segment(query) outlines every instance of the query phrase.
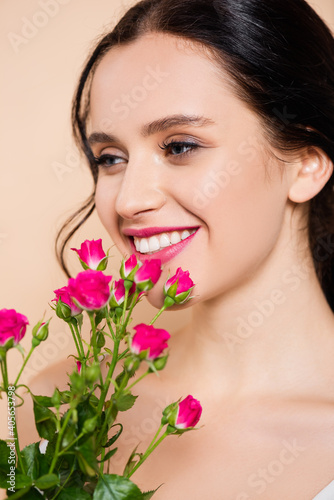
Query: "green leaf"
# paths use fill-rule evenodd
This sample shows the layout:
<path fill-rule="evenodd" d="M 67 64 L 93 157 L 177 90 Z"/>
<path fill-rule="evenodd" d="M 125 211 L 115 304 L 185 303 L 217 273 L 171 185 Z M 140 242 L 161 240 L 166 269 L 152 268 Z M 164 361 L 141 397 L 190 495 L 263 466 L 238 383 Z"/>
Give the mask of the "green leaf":
<path fill-rule="evenodd" d="M 128 479 L 114 474 L 105 474 L 100 477 L 93 495 L 93 500 L 143 500 L 143 495 L 137 486 Z"/>
<path fill-rule="evenodd" d="M 15 489 L 21 489 L 27 487 L 32 486 L 32 479 L 28 476 L 21 474 L 16 470 L 15 471 Z M 0 488 L 7 489 L 10 485 L 8 482 L 10 477 L 5 474 L 1 473 L 0 478 Z"/>
<path fill-rule="evenodd" d="M 13 500 L 15 500 L 18 498 L 22 498 L 22 500 L 45 500 L 45 497 L 38 492 L 39 491 L 34 488 L 28 487 L 21 490 L 19 490 L 14 494 L 8 497 L 9 498 Z"/>
<path fill-rule="evenodd" d="M 133 469 L 142 456 L 143 454 L 136 451 L 138 447 L 138 445 L 137 445 L 132 452 L 125 466 L 123 473 L 124 476 L 127 476 Z M 133 459 L 136 457 L 138 457 L 137 461 Z"/>
<path fill-rule="evenodd" d="M 79 463 L 80 469 L 86 474 L 90 476 L 94 476 L 98 469 L 96 456 L 95 454 L 94 443 L 93 438 L 89 438 L 86 442 L 81 445 L 76 451 L 76 455 Z"/>
<path fill-rule="evenodd" d="M 84 426 L 86 420 L 93 418 L 96 416 L 96 409 L 88 402 L 88 398 L 87 397 L 84 401 L 79 403 L 77 407 L 78 417 L 78 432 L 80 433 L 82 430 Z"/>
<path fill-rule="evenodd" d="M 8 446 L 6 441 L 2 440 L 0 440 L 0 467 L 5 469 L 6 471 L 8 468 L 8 462 L 10 450 Z"/>
<path fill-rule="evenodd" d="M 15 488 L 19 489 L 32 485 L 32 478 L 28 476 L 21 474 L 17 473 L 15 479 Z"/>
<path fill-rule="evenodd" d="M 39 405 L 45 407 L 53 407 L 52 397 L 44 396 L 40 396 L 34 395 L 32 394 L 33 401 L 37 403 Z"/>
<path fill-rule="evenodd" d="M 57 475 L 55 474 L 47 474 L 35 480 L 35 485 L 38 489 L 43 490 L 45 490 L 53 487 L 58 485 L 59 483 L 59 479 Z"/>
<path fill-rule="evenodd" d="M 74 487 L 70 488 L 64 488 L 58 496 L 57 495 L 57 500 L 74 500 L 72 499 L 79 500 L 89 500 L 92 498 L 90 494 L 79 488 Z"/>
<path fill-rule="evenodd" d="M 73 442 L 71 441 L 74 441 L 76 434 L 76 428 L 75 424 L 72 423 L 74 422 L 68 422 L 65 431 L 63 435 L 62 442 L 61 441 L 62 448 L 65 448 Z"/>
<path fill-rule="evenodd" d="M 110 450 L 105 456 L 102 460 L 98 460 L 99 464 L 100 463 L 104 462 L 108 460 L 117 452 L 118 448 L 113 448 L 115 449 Z"/>
<path fill-rule="evenodd" d="M 10 491 L 8 491 L 8 498 L 15 500 L 16 499 L 21 498 L 25 499 L 24 498 L 28 499 L 29 498 L 33 498 L 35 497 L 31 496 L 27 494 L 31 491 L 31 486 L 29 486 L 22 489 L 18 490 L 13 494 L 12 495 Z M 41 496 L 38 498 L 42 498 Z"/>
<path fill-rule="evenodd" d="M 38 443 L 32 443 L 24 448 L 21 453 L 25 470 L 27 475 L 34 479 L 38 478 L 39 472 L 39 464 L 38 459 L 39 451 L 39 447 Z"/>
<path fill-rule="evenodd" d="M 150 500 L 154 494 L 161 486 L 161 484 L 159 487 L 154 490 L 153 490 L 146 492 L 143 493 L 143 500 Z"/>
<path fill-rule="evenodd" d="M 51 440 L 54 435 L 56 431 L 56 419 L 55 415 L 51 410 L 36 403 L 35 399 L 33 404 L 36 427 L 38 432 L 39 436 L 49 440 Z"/>
<path fill-rule="evenodd" d="M 125 376 L 127 376 L 127 373 L 124 369 L 116 378 L 115 380 L 117 385 L 120 386 Z"/>
<path fill-rule="evenodd" d="M 95 326 L 97 327 L 106 316 L 106 308 L 103 308 L 96 313 L 95 318 Z"/>
<path fill-rule="evenodd" d="M 117 409 L 120 411 L 126 411 L 130 409 L 134 404 L 138 396 L 135 396 L 131 394 L 122 394 L 116 399 Z"/>
<path fill-rule="evenodd" d="M 123 426 L 121 423 L 117 423 L 112 426 L 111 429 L 116 426 L 120 426 L 120 428 L 118 432 L 108 440 L 106 444 L 103 447 L 107 448 L 111 446 L 111 445 L 115 443 L 115 442 L 118 438 L 122 432 L 123 430 Z"/>

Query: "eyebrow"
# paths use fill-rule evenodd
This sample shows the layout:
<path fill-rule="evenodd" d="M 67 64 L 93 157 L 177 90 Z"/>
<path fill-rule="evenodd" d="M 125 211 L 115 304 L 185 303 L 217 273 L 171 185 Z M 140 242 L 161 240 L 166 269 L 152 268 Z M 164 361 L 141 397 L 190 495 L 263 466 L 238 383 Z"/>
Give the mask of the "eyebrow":
<path fill-rule="evenodd" d="M 142 137 L 147 137 L 166 130 L 175 126 L 190 125 L 200 127 L 216 124 L 212 119 L 203 116 L 176 114 L 155 120 L 142 126 L 140 133 Z M 108 134 L 104 132 L 94 132 L 89 136 L 88 140 L 91 145 L 98 143 L 113 142 L 119 142 L 116 136 Z"/>

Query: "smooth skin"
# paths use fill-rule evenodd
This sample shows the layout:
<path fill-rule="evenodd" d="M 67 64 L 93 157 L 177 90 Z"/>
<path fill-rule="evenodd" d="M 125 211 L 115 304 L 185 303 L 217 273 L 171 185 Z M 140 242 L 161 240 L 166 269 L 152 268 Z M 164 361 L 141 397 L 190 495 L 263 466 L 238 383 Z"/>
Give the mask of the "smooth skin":
<path fill-rule="evenodd" d="M 201 401 L 203 408 L 200 430 L 166 440 L 134 475 L 133 480 L 146 490 L 164 483 L 154 498 L 158 500 L 245 500 L 261 498 L 267 500 L 310 500 L 334 478 L 334 319 L 317 279 L 308 245 L 307 224 L 308 203 L 324 186 L 333 173 L 333 164 L 321 150 L 311 149 L 287 158 L 269 144 L 263 124 L 253 110 L 236 96 L 229 76 L 219 69 L 198 45 L 167 34 L 151 33 L 126 46 L 114 48 L 102 58 L 93 78 L 89 127 L 95 157 L 106 155 L 100 168 L 96 194 L 97 211 L 112 240 L 125 256 L 132 253 L 128 238 L 122 233 L 122 229 L 158 226 L 198 226 L 199 230 L 189 245 L 165 266 L 157 286 L 148 293 L 148 301 L 157 308 L 162 306 L 162 284 L 178 267 L 188 270 L 195 284 L 194 299 L 184 307 L 192 307 L 191 324 L 171 336 L 169 361 L 160 378 L 150 376 L 134 392 L 140 395 L 133 410 L 121 416 L 128 425 L 120 450 L 121 460 L 141 440 L 141 452 L 153 436 L 159 421 L 159 408 L 189 393 Z M 163 130 L 151 127 L 151 135 L 140 133 L 145 125 L 176 115 L 204 117 L 206 124 L 173 125 Z M 172 141 L 194 143 L 198 146 L 173 145 L 164 150 L 159 147 Z M 115 136 L 102 139 L 101 133 Z"/>

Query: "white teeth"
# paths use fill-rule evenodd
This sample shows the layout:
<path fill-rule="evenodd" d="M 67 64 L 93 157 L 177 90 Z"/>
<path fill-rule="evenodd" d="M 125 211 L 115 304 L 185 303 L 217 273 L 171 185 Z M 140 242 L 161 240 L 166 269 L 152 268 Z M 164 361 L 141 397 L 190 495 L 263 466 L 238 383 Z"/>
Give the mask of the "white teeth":
<path fill-rule="evenodd" d="M 182 233 L 181 238 L 181 240 L 183 240 L 190 236 L 190 232 L 188 230 L 184 230 Z"/>
<path fill-rule="evenodd" d="M 148 243 L 150 253 L 156 251 L 160 249 L 160 245 L 159 240 L 156 236 L 152 236 L 151 238 L 150 236 Z"/>
<path fill-rule="evenodd" d="M 176 231 L 173 231 L 171 235 L 171 242 L 172 244 L 176 244 L 180 242 L 181 240 L 180 234 Z"/>
<path fill-rule="evenodd" d="M 160 247 L 162 248 L 166 248 L 164 247 L 170 246 L 171 243 L 169 238 L 167 234 L 163 233 L 160 238 Z"/>
<path fill-rule="evenodd" d="M 146 238 L 142 238 L 140 242 L 140 250 L 139 248 L 140 253 L 147 253 L 149 252 L 149 248 L 148 241 Z"/>
<path fill-rule="evenodd" d="M 156 252 L 171 245 L 174 245 L 187 238 L 191 235 L 196 232 L 196 228 L 191 230 L 175 231 L 171 233 L 162 233 L 159 235 L 155 235 L 148 238 L 142 238 L 134 237 L 134 241 L 135 247 L 137 251 L 143 254 L 152 253 Z"/>

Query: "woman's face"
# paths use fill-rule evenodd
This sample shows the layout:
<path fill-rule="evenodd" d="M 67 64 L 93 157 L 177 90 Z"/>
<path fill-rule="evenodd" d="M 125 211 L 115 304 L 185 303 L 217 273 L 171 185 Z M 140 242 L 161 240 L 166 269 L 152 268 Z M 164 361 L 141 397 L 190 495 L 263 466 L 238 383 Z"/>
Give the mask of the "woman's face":
<path fill-rule="evenodd" d="M 266 258 L 276 245 L 283 222 L 288 190 L 286 177 L 278 161 L 270 160 L 264 148 L 266 144 L 258 118 L 245 104 L 234 95 L 227 82 L 208 58 L 188 42 L 169 35 L 155 33 L 147 35 L 128 45 L 112 49 L 104 56 L 94 75 L 91 92 L 91 109 L 89 127 L 91 147 L 100 164 L 96 195 L 96 205 L 99 217 L 116 245 L 125 256 L 134 253 L 137 244 L 137 255 L 142 261 L 148 258 L 161 258 L 165 266 L 158 285 L 150 291 L 148 297 L 151 303 L 157 307 L 162 305 L 162 285 L 169 273 L 173 275 L 178 267 L 188 271 L 196 285 L 192 304 L 215 297 L 241 284 L 260 269 Z"/>

